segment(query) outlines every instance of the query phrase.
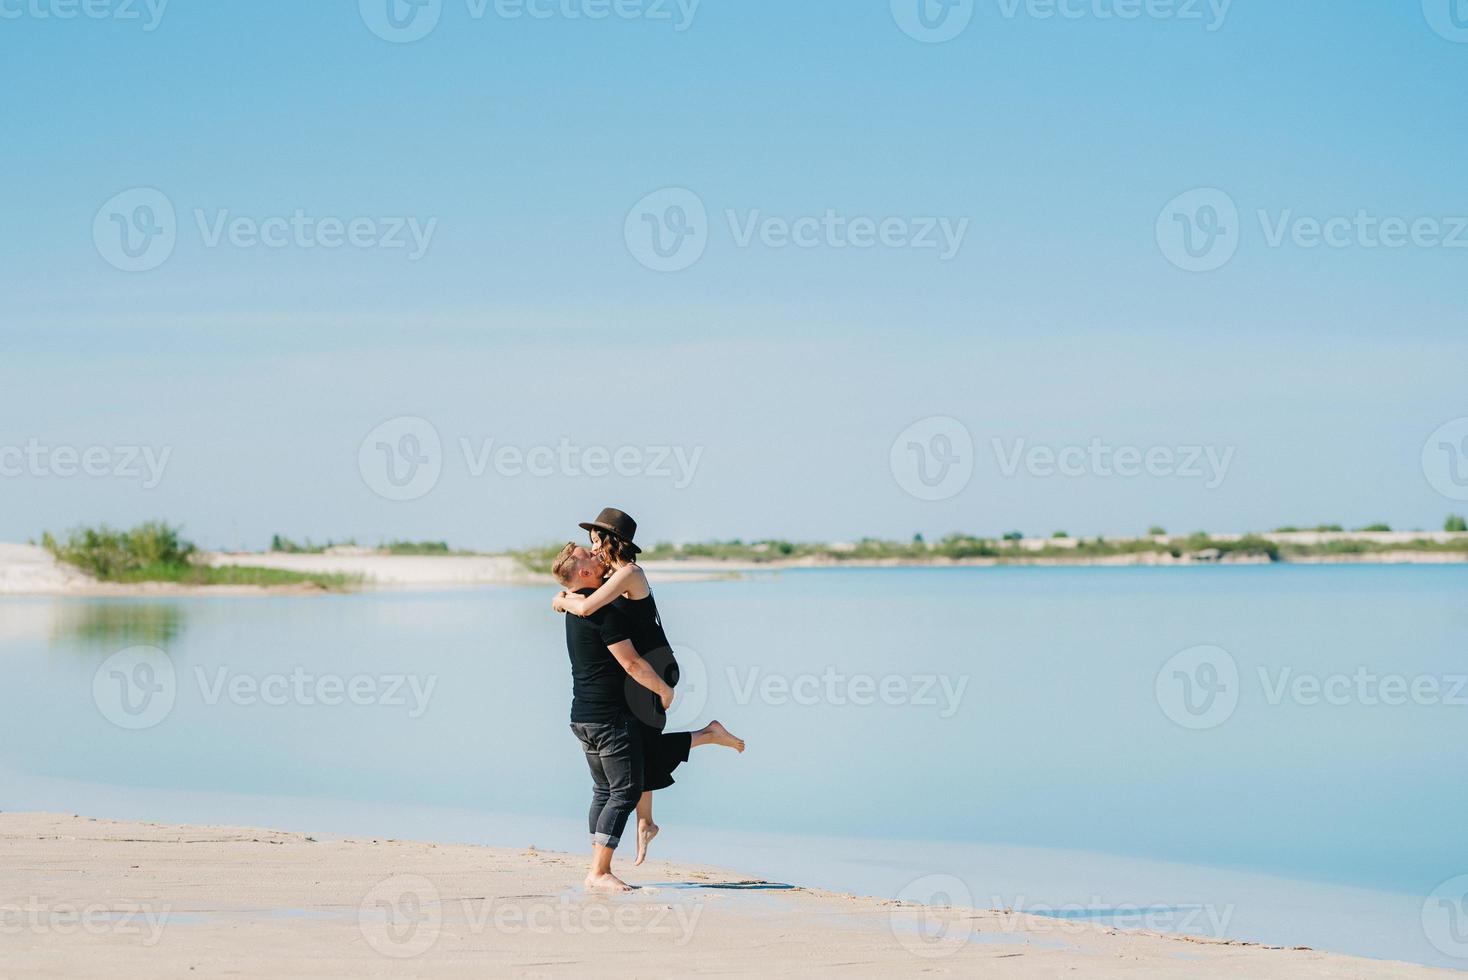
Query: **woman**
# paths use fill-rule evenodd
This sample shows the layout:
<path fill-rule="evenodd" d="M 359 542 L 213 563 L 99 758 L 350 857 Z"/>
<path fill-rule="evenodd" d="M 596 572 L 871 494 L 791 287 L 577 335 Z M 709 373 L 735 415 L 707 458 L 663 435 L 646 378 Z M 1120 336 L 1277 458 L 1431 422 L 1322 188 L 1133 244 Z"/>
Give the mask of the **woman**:
<path fill-rule="evenodd" d="M 585 617 L 612 603 L 628 618 L 637 651 L 659 673 L 671 688 L 677 685 L 680 673 L 644 571 L 635 561 L 641 550 L 633 541 L 637 524 L 628 514 L 608 507 L 593 521 L 579 524 L 589 532 L 593 552 L 607 567 L 607 581 L 589 597 L 562 590 L 552 606 L 558 611 Z M 644 789 L 636 808 L 638 823 L 636 867 L 644 862 L 648 845 L 659 831 L 652 814 L 652 792 L 673 785 L 672 771 L 687 758 L 692 748 L 707 744 L 724 745 L 742 753 L 746 744 L 714 720 L 699 732 L 666 733 L 667 714 L 660 700 L 650 691 L 636 684 L 627 686 L 629 707 L 643 728 L 644 762 Z"/>

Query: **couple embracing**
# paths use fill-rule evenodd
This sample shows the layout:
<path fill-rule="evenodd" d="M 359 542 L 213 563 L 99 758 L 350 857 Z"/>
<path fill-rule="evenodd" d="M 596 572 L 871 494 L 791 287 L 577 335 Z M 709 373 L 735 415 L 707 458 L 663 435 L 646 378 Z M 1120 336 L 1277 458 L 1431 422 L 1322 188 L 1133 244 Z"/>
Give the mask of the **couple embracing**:
<path fill-rule="evenodd" d="M 590 536 L 590 547 L 567 543 L 555 560 L 551 571 L 564 588 L 553 601 L 554 610 L 566 614 L 566 637 L 573 677 L 571 729 L 581 743 L 594 784 L 588 821 L 593 852 L 586 885 L 589 889 L 626 891 L 632 888 L 612 873 L 611 862 L 632 814 L 637 813 L 637 866 L 645 861 L 647 846 L 660 830 L 652 818 L 652 793 L 673 785 L 672 771 L 687 760 L 692 749 L 704 745 L 723 745 L 742 753 L 746 745 L 715 720 L 698 732 L 666 732 L 667 712 L 673 701 L 679 671 L 643 569 L 637 564 L 636 521 L 620 510 L 606 508 L 592 521 L 579 524 Z"/>

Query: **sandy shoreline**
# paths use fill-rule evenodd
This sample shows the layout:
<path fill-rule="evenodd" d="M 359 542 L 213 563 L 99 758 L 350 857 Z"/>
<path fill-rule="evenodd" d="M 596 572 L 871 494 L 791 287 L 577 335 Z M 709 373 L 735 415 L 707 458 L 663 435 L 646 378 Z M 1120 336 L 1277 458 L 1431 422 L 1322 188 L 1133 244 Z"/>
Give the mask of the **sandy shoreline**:
<path fill-rule="evenodd" d="M 210 553 L 203 557 L 210 566 L 244 566 L 314 574 L 360 576 L 365 588 L 392 589 L 448 589 L 538 583 L 550 584 L 549 578 L 530 574 L 515 559 L 504 556 L 415 556 L 368 553 L 356 554 Z M 232 596 L 295 594 L 324 594 L 311 586 L 188 586 L 157 582 L 126 584 L 101 582 L 55 560 L 48 551 L 32 545 L 0 544 L 0 596 L 185 596 L 189 595 Z"/>
<path fill-rule="evenodd" d="M 310 574 L 353 576 L 361 581 L 361 589 L 435 590 L 535 584 L 553 586 L 550 576 L 531 573 L 513 557 L 500 555 L 391 555 L 365 551 L 358 553 L 301 554 L 291 553 L 208 553 L 202 559 L 213 566 L 246 566 Z M 1220 564 L 1271 564 L 1264 555 L 1223 555 L 1218 561 L 1202 560 L 1186 553 L 1177 558 L 1166 552 L 1141 553 L 1082 558 L 1019 555 L 1003 558 L 850 560 L 827 557 L 757 561 L 702 559 L 644 561 L 648 574 L 684 581 L 714 580 L 800 569 L 956 568 L 1033 567 L 1095 567 L 1190 566 Z M 118 584 L 101 582 L 58 562 L 42 547 L 0 543 L 0 596 L 142 596 L 323 594 L 313 586 L 185 586 L 169 583 Z M 1404 549 L 1354 554 L 1336 554 L 1286 558 L 1280 564 L 1468 564 L 1468 551 L 1461 553 Z M 1317 544 L 1334 535 L 1305 532 L 1268 537 Z M 1377 534 L 1384 545 L 1419 538 L 1440 538 L 1444 535 Z"/>
<path fill-rule="evenodd" d="M 1468 564 L 1468 553 L 1460 554 L 1403 550 L 1386 552 L 1286 558 L 1274 563 L 1264 555 L 1225 556 L 1221 561 L 1200 561 L 1185 555 L 1177 559 L 1166 553 L 1144 553 L 1084 558 L 1022 557 L 913 560 L 905 559 L 868 560 L 845 560 L 817 558 L 763 562 L 700 560 L 647 561 L 641 563 L 650 574 L 699 575 L 713 576 L 719 573 L 727 575 L 799 569 L 960 568 L 1034 567 L 1164 567 L 1218 565 L 1321 564 L 1424 564 L 1429 565 Z"/>
<path fill-rule="evenodd" d="M 1407 978 L 1454 975 L 1449 971 L 1300 950 L 1133 932 L 996 911 L 938 909 L 755 882 L 721 870 L 653 861 L 626 876 L 644 888 L 626 897 L 581 894 L 582 856 L 540 851 L 327 837 L 240 828 L 167 826 L 47 814 L 0 813 L 0 930 L 6 934 L 4 972 L 37 977 L 234 975 L 267 977 L 678 976 L 694 974 L 882 976 L 927 974 L 1037 978 L 1072 972 L 1087 977 Z"/>

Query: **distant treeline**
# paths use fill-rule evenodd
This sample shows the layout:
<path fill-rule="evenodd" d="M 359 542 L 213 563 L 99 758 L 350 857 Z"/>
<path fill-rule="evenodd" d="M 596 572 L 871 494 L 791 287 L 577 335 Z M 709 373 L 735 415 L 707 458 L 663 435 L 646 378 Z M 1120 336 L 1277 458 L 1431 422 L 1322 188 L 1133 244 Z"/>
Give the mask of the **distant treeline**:
<path fill-rule="evenodd" d="M 276 553 L 301 554 L 321 554 L 332 548 L 351 547 L 359 547 L 355 539 L 348 539 L 340 542 L 328 541 L 322 544 L 313 543 L 308 539 L 301 544 L 280 534 L 272 536 L 270 551 Z M 381 545 L 377 550 L 396 555 L 445 555 L 461 553 L 453 551 L 446 541 L 391 541 Z"/>
<path fill-rule="evenodd" d="M 1171 537 L 1161 526 L 1153 525 L 1143 537 L 1074 539 L 1065 531 L 1055 531 L 1038 547 L 1020 530 L 994 537 L 955 533 L 931 542 L 916 534 L 909 542 L 867 538 L 848 544 L 797 542 L 779 539 L 733 540 L 677 544 L 661 542 L 644 550 L 641 560 L 702 560 L 768 563 L 805 559 L 840 562 L 964 560 L 969 559 L 1053 559 L 1082 561 L 1148 553 L 1167 554 L 1176 559 L 1188 555 L 1216 560 L 1229 556 L 1263 557 L 1271 561 L 1310 557 L 1396 551 L 1468 553 L 1468 541 L 1435 542 L 1425 538 L 1399 543 L 1386 543 L 1363 538 L 1314 543 L 1276 542 L 1256 533 L 1222 541 L 1203 531 Z M 562 545 L 551 545 L 511 553 L 532 571 L 545 572 Z M 1386 523 L 1376 523 L 1348 532 L 1339 524 L 1321 524 L 1311 527 L 1283 526 L 1271 533 L 1283 534 L 1305 531 L 1325 533 L 1379 533 L 1392 530 Z M 1443 525 L 1448 532 L 1468 532 L 1468 524 L 1462 516 L 1452 514 Z"/>
<path fill-rule="evenodd" d="M 997 539 L 954 533 L 931 543 L 919 535 L 905 542 L 866 538 L 845 546 L 775 540 L 751 542 L 733 541 L 676 545 L 661 543 L 644 551 L 642 560 L 712 559 L 763 562 L 809 558 L 859 562 L 890 560 L 920 561 L 936 559 L 959 560 L 979 558 L 1097 558 L 1151 552 L 1167 552 L 1175 557 L 1207 549 L 1278 558 L 1279 546 L 1254 534 L 1237 540 L 1219 541 L 1202 532 L 1180 539 L 1157 540 L 1151 537 L 1123 539 L 1071 539 L 1063 532 L 1055 533 L 1042 547 L 1022 546 L 1023 536 L 1014 531 Z"/>
<path fill-rule="evenodd" d="M 1468 539 L 1438 542 L 1422 538 L 1396 543 L 1349 537 L 1316 543 L 1276 542 L 1256 533 L 1225 541 L 1202 532 L 1172 537 L 1154 524 L 1143 537 L 1074 539 L 1065 531 L 1055 531 L 1047 539 L 1029 539 L 1019 530 L 992 537 L 955 533 L 930 542 L 920 534 L 905 542 L 866 537 L 850 545 L 770 539 L 751 541 L 733 540 L 678 544 L 660 542 L 644 550 L 642 560 L 706 560 L 767 563 L 805 559 L 837 562 L 1052 559 L 1083 561 L 1149 553 L 1217 560 L 1230 556 L 1264 558 L 1275 561 L 1322 556 L 1411 551 L 1468 554 Z M 197 545 L 183 537 L 180 527 L 152 520 L 124 532 L 104 525 L 75 528 L 58 537 L 46 531 L 40 543 L 58 559 L 106 582 L 168 581 L 183 584 L 314 585 L 335 590 L 358 583 L 352 576 L 291 572 L 252 567 L 212 567 L 199 561 Z M 446 541 L 396 541 L 386 542 L 374 550 L 393 555 L 443 556 L 477 554 L 453 549 Z M 291 554 L 319 554 L 336 547 L 357 547 L 356 541 L 299 542 L 278 533 L 272 537 L 271 552 Z M 562 543 L 507 553 L 533 572 L 547 572 Z M 1390 532 L 1388 524 L 1378 522 L 1347 533 L 1339 523 L 1309 527 L 1281 526 L 1275 534 L 1310 532 L 1341 534 Z M 1445 532 L 1468 533 L 1468 521 L 1461 515 L 1450 515 L 1443 524 Z"/>

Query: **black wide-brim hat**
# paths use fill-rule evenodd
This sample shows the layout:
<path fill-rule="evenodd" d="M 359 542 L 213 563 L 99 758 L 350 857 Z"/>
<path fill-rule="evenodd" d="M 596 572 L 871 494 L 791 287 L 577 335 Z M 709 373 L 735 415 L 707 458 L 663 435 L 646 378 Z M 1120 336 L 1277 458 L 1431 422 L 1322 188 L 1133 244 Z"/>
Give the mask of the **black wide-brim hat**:
<path fill-rule="evenodd" d="M 580 522 L 579 527 L 588 531 L 597 530 L 610 534 L 620 539 L 628 545 L 634 553 L 640 553 L 642 549 L 633 542 L 637 527 L 636 521 L 623 511 L 613 508 L 604 508 L 593 522 Z"/>

